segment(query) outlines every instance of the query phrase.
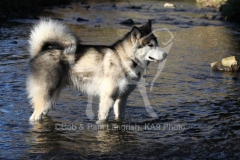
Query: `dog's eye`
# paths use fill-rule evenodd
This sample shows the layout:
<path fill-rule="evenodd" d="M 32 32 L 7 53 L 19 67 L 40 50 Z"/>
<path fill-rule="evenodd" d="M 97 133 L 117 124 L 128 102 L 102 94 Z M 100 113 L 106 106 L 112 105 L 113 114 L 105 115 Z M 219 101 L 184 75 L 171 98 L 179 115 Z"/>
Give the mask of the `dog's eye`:
<path fill-rule="evenodd" d="M 148 44 L 149 47 L 153 47 L 153 44 Z"/>

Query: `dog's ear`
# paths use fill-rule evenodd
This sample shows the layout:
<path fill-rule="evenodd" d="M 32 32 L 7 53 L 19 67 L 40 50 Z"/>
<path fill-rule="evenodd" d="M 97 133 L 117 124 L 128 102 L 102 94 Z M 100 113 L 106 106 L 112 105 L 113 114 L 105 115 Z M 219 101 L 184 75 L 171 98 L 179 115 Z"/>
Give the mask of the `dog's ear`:
<path fill-rule="evenodd" d="M 131 40 L 134 45 L 138 39 L 139 40 L 141 37 L 141 33 L 138 27 L 134 26 L 132 29 L 131 34 Z"/>
<path fill-rule="evenodd" d="M 144 29 L 148 31 L 151 31 L 152 29 L 152 21 L 151 20 L 147 20 L 149 21 L 144 25 Z"/>

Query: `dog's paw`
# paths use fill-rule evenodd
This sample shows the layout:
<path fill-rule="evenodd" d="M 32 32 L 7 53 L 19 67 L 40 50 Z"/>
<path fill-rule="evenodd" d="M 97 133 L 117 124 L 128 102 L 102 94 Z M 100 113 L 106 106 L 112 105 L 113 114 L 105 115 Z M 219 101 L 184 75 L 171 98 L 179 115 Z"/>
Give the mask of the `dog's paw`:
<path fill-rule="evenodd" d="M 33 113 L 31 117 L 29 119 L 30 122 L 39 121 L 42 119 L 43 113 L 39 114 Z"/>
<path fill-rule="evenodd" d="M 123 122 L 123 118 L 115 118 L 115 122 L 118 124 L 122 124 Z"/>
<path fill-rule="evenodd" d="M 97 123 L 95 124 L 100 125 L 106 125 L 107 124 L 107 120 L 99 120 L 95 122 Z"/>

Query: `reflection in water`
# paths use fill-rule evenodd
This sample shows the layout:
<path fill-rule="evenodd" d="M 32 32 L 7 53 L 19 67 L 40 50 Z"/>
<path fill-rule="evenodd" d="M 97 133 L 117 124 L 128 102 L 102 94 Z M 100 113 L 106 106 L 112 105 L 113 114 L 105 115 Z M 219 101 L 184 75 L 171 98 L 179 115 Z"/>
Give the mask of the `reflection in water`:
<path fill-rule="evenodd" d="M 127 151 L 136 148 L 137 142 L 136 135 L 133 131 L 125 130 L 125 128 L 119 129 L 115 128 L 112 124 L 108 124 L 108 127 L 98 126 L 92 123 L 82 124 L 84 123 L 78 124 L 73 123 L 71 124 L 66 124 L 53 121 L 53 119 L 47 117 L 41 122 L 32 124 L 30 131 L 29 137 L 27 137 L 26 142 L 31 146 L 28 150 L 29 155 L 45 155 L 54 156 L 56 153 L 65 155 L 69 153 L 73 156 L 80 154 L 82 156 L 86 158 L 90 158 L 95 156 L 104 157 L 108 154 L 119 154 L 119 152 Z"/>
<path fill-rule="evenodd" d="M 126 8 L 127 4 L 117 5 L 117 12 L 111 8 L 106 12 L 102 10 L 109 8 L 109 4 L 103 6 L 99 5 L 91 6 L 92 12 L 82 11 L 90 21 L 86 23 L 78 23 L 73 18 L 79 16 L 77 6 L 72 9 L 67 8 L 57 10 L 58 16 L 62 16 L 70 26 L 80 37 L 85 44 L 110 44 L 124 35 L 131 27 L 119 26 L 118 22 L 130 16 L 136 18 L 136 22 L 146 22 L 147 19 L 156 16 L 153 28 L 170 28 L 175 37 L 173 46 L 169 55 L 166 66 L 155 84 L 152 93 L 147 85 L 148 97 L 158 116 L 155 120 L 149 116 L 145 109 L 141 95 L 137 90 L 130 96 L 126 110 L 126 120 L 124 125 L 137 125 L 140 129 L 132 130 L 96 130 L 88 127 L 88 125 L 95 125 L 96 118 L 92 120 L 87 119 L 85 112 L 87 101 L 87 97 L 72 89 L 64 89 L 56 106 L 42 122 L 30 125 L 28 121 L 32 111 L 26 98 L 25 85 L 28 58 L 27 41 L 31 21 L 24 24 L 12 22 L 1 25 L 0 32 L 0 98 L 0 159 L 70 159 L 96 159 L 105 158 L 132 159 L 140 157 L 144 159 L 169 158 L 179 157 L 191 159 L 228 159 L 240 157 L 240 126 L 240 111 L 239 107 L 240 77 L 238 73 L 224 73 L 211 71 L 210 63 L 232 54 L 239 54 L 239 30 L 235 27 L 224 27 L 221 22 L 207 21 L 209 26 L 201 25 L 204 20 L 193 18 L 194 23 L 188 24 L 186 20 L 190 20 L 189 11 L 195 13 L 198 9 L 191 9 L 183 8 L 186 12 L 182 11 L 164 10 L 159 8 L 162 2 L 157 4 L 148 10 L 130 10 Z M 157 65 L 152 63 L 147 72 L 147 83 L 151 82 L 156 71 Z M 161 31 L 157 35 L 160 44 L 168 39 L 169 34 Z M 94 114 L 97 115 L 98 99 L 93 99 Z M 62 124 L 72 128 L 66 130 L 57 128 Z M 123 17 L 114 20 L 116 14 Z M 80 129 L 82 124 L 86 129 Z M 99 27 L 93 27 L 96 23 Z"/>
<path fill-rule="evenodd" d="M 62 135 L 63 132 L 55 130 L 52 120 L 50 119 L 45 119 L 44 122 L 40 123 L 36 123 L 32 124 L 31 135 L 27 140 L 28 143 L 31 144 L 31 148 L 29 148 L 29 153 L 42 154 L 48 154 L 52 152 L 52 150 L 59 150 L 57 149 L 62 147 L 61 146 L 60 141 L 68 141 L 69 139 Z"/>
<path fill-rule="evenodd" d="M 99 130 L 97 133 L 97 140 L 99 141 L 98 148 L 100 148 L 101 153 L 111 153 L 111 152 L 118 155 L 119 151 L 124 151 L 121 149 L 128 150 L 132 148 L 135 148 L 137 144 L 137 140 L 135 136 L 136 136 L 134 132 L 130 131 L 118 130 L 112 130 L 114 131 L 108 130 Z M 128 144 L 131 143 L 131 145 Z"/>

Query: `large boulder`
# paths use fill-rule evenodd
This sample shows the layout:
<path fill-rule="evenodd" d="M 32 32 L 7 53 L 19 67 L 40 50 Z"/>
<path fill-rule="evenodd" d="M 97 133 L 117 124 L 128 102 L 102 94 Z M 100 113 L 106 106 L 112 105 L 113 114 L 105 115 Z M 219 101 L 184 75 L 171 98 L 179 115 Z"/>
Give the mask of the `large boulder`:
<path fill-rule="evenodd" d="M 211 63 L 211 66 L 213 70 L 220 71 L 235 72 L 239 70 L 240 62 L 240 56 L 232 56 L 224 58 L 220 61 L 219 61 Z"/>
<path fill-rule="evenodd" d="M 209 7 L 218 8 L 222 5 L 226 3 L 227 0 L 196 0 L 198 4 L 199 3 L 201 6 L 205 7 Z"/>

